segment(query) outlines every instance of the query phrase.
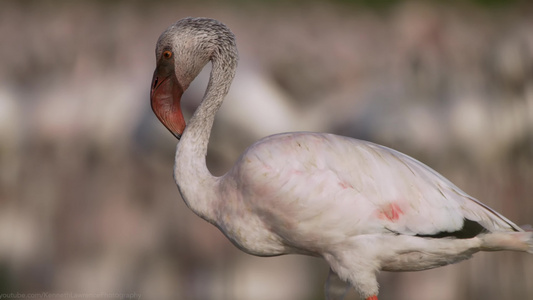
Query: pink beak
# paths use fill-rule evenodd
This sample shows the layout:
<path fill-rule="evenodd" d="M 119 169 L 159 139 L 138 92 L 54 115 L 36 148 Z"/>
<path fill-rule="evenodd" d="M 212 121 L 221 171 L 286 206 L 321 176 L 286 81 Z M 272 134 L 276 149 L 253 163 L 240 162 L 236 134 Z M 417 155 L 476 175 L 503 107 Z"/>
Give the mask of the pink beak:
<path fill-rule="evenodd" d="M 183 93 L 183 89 L 176 77 L 174 67 L 174 62 L 173 57 L 169 59 L 162 57 L 159 61 L 155 70 L 154 73 L 151 86 L 151 92 L 150 96 L 152 109 L 160 121 L 176 138 L 180 139 L 186 125 L 181 108 L 180 102 Z"/>

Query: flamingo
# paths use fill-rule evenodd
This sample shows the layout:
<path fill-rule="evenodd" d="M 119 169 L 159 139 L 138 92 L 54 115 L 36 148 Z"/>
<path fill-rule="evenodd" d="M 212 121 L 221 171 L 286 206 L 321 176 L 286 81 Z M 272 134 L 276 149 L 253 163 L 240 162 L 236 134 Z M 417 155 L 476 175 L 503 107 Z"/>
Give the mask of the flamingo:
<path fill-rule="evenodd" d="M 438 173 L 415 159 L 389 148 L 369 142 L 326 133 L 298 132 L 276 134 L 262 139 L 251 145 L 225 175 L 218 177 L 212 175 L 206 165 L 207 146 L 216 113 L 228 92 L 237 67 L 238 55 L 234 35 L 223 23 L 209 18 L 184 18 L 173 24 L 160 35 L 156 48 L 156 66 L 151 86 L 151 106 L 158 119 L 179 140 L 175 154 L 174 177 L 183 200 L 194 213 L 215 226 L 238 248 L 252 255 L 267 256 L 299 254 L 321 257 L 331 266 L 325 287 L 326 299 L 344 298 L 345 291 L 353 286 L 365 300 L 377 300 L 378 284 L 376 276 L 379 271 L 417 271 L 443 266 L 467 259 L 479 251 L 513 250 L 533 253 L 533 232 L 525 231 L 500 214 L 464 192 Z M 212 68 L 204 98 L 186 125 L 180 106 L 181 96 L 204 66 L 210 61 Z M 339 279 L 344 283 L 340 291 L 331 284 Z"/>

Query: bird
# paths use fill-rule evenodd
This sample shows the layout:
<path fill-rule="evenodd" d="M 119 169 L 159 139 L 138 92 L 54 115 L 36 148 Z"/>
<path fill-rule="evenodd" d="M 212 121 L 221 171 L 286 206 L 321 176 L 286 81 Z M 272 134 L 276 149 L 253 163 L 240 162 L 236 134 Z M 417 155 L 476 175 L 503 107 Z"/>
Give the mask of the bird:
<path fill-rule="evenodd" d="M 208 143 L 216 114 L 229 90 L 237 68 L 238 56 L 235 36 L 225 24 L 210 18 L 187 17 L 172 24 L 160 36 L 156 45 L 156 66 L 151 85 L 150 99 L 152 109 L 159 120 L 178 140 L 173 173 L 180 194 L 187 206 L 197 215 L 216 227 L 240 250 L 256 256 L 275 256 L 289 254 L 301 254 L 324 258 L 330 268 L 325 287 L 326 299 L 343 299 L 346 290 L 352 287 L 366 300 L 377 300 L 379 289 L 376 275 L 381 271 L 414 271 L 430 269 L 462 261 L 481 251 L 511 250 L 533 253 L 533 232 L 521 228 L 499 213 L 467 194 L 434 170 L 415 159 L 392 149 L 370 142 L 328 133 L 310 132 L 279 133 L 262 138 L 247 148 L 232 167 L 222 176 L 213 176 L 206 165 Z M 186 123 L 181 109 L 181 95 L 208 62 L 212 67 L 203 99 Z M 342 282 L 340 289 L 334 287 L 336 281 Z"/>

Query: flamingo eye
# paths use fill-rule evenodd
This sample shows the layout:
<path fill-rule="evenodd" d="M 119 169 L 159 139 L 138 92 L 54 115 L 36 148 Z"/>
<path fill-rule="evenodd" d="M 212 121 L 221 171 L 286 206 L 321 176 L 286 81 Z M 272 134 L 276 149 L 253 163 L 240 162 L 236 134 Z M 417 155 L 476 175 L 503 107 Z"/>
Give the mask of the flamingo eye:
<path fill-rule="evenodd" d="M 167 50 L 163 52 L 163 56 L 166 60 L 167 59 L 171 58 L 173 54 L 172 53 L 171 51 Z"/>

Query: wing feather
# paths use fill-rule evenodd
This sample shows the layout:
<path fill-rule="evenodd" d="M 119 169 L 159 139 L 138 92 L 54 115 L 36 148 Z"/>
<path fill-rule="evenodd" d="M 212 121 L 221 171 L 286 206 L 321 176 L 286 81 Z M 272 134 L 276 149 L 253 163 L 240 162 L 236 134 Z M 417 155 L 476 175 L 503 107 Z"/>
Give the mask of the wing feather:
<path fill-rule="evenodd" d="M 490 231 L 522 231 L 519 227 L 501 215 L 467 194 L 437 172 L 420 162 L 395 150 L 368 142 L 330 134 L 310 133 L 289 133 L 268 137 L 251 146 L 244 154 L 234 172 L 238 175 L 244 201 L 252 201 L 257 213 L 267 219 L 269 224 L 277 224 L 273 230 L 295 244 L 303 243 L 302 239 L 330 239 L 338 241 L 354 235 L 373 233 L 390 233 L 410 235 L 443 237 L 455 232 L 466 237 L 483 229 Z M 480 227 L 470 222 L 477 222 Z"/>
<path fill-rule="evenodd" d="M 376 154 L 373 159 L 387 161 L 383 163 L 377 162 L 378 168 L 387 168 L 389 173 L 389 184 L 394 186 L 393 190 L 399 191 L 399 199 L 405 199 L 409 205 L 406 214 L 405 222 L 396 222 L 401 226 L 396 226 L 395 230 L 402 233 L 426 234 L 427 235 L 458 231 L 465 226 L 465 220 L 473 221 L 478 223 L 489 231 L 522 231 L 519 227 L 500 214 L 481 202 L 467 194 L 447 179 L 426 165 L 415 159 L 392 149 L 367 142 L 360 142 L 358 147 L 371 148 Z M 391 189 L 391 187 L 380 185 L 384 189 Z M 382 198 L 377 201 L 388 201 Z"/>

